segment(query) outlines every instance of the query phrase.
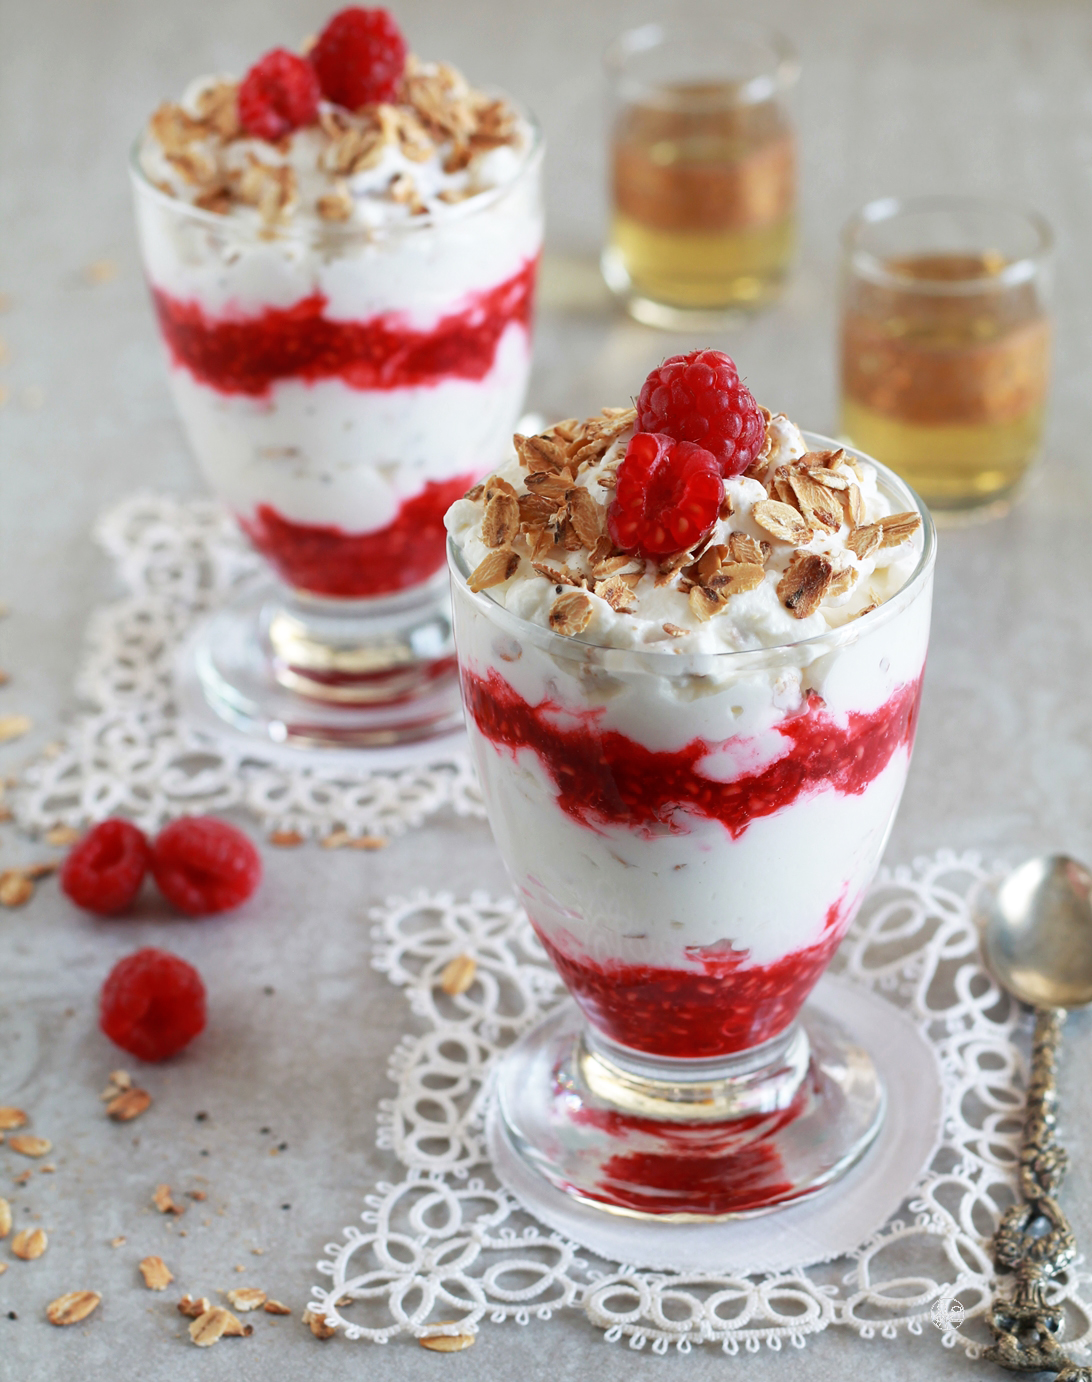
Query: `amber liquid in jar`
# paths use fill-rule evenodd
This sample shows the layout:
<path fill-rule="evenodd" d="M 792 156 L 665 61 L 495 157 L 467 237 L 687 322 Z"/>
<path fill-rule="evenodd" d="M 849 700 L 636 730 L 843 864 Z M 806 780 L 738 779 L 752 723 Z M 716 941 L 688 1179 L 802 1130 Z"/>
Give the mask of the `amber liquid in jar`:
<path fill-rule="evenodd" d="M 853 279 L 848 289 L 842 332 L 842 430 L 854 445 L 898 471 L 933 508 L 961 510 L 1006 499 L 1016 488 L 1041 448 L 1050 361 L 1050 327 L 1034 282 L 988 284 L 1006 267 L 1001 255 L 924 254 L 887 261 L 890 275 L 920 282 L 976 282 L 975 292 L 945 296 Z"/>
<path fill-rule="evenodd" d="M 795 238 L 795 153 L 793 136 L 784 112 L 775 99 L 740 105 L 731 84 L 689 84 L 669 88 L 663 106 L 629 105 L 620 112 L 612 139 L 613 211 L 609 251 L 637 293 L 665 306 L 694 310 L 757 306 L 778 294 L 791 265 Z"/>

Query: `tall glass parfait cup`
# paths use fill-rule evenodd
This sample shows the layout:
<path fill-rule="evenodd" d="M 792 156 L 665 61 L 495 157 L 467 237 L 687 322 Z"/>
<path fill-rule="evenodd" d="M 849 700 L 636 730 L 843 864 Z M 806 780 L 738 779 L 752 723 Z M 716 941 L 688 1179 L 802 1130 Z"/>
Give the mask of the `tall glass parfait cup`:
<path fill-rule="evenodd" d="M 603 1209 L 641 1216 L 706 1219 L 764 1211 L 821 1190 L 863 1154 L 881 1124 L 885 1095 L 870 1058 L 836 1023 L 803 1006 L 849 926 L 880 859 L 903 790 L 914 737 L 930 621 L 935 536 L 927 511 L 899 478 L 879 465 L 879 486 L 894 513 L 920 513 L 924 537 L 913 573 L 890 599 L 820 636 L 751 651 L 687 654 L 659 645 L 602 646 L 515 615 L 485 589 L 473 592 L 463 551 L 450 540 L 457 646 L 470 740 L 494 836 L 532 925 L 572 996 L 503 1058 L 496 1087 L 505 1131 L 514 1149 L 555 1186 Z M 809 448 L 830 445 L 805 433 Z"/>
<path fill-rule="evenodd" d="M 260 738 L 307 745 L 380 746 L 434 736 L 461 724 L 444 550 L 443 512 L 473 482 L 503 459 L 523 403 L 530 367 L 531 314 L 543 231 L 541 134 L 525 114 L 528 135 L 511 178 L 478 195 L 392 224 L 266 218 L 193 205 L 152 182 L 136 148 L 130 165 L 139 238 L 178 413 L 203 476 L 268 563 L 270 579 L 213 612 L 190 641 L 186 675 L 220 718 Z"/>

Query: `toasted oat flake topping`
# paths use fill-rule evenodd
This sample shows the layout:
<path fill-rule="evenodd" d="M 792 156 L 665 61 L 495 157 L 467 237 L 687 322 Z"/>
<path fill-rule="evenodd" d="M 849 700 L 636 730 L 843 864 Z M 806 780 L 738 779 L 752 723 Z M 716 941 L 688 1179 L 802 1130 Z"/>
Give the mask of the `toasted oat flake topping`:
<path fill-rule="evenodd" d="M 440 984 L 443 991 L 450 996 L 457 996 L 467 991 L 473 983 L 478 965 L 472 956 L 461 954 L 448 961 L 441 973 Z"/>
<path fill-rule="evenodd" d="M 22 1109 L 12 1106 L 0 1106 L 0 1131 L 8 1131 L 25 1126 L 29 1120 L 27 1114 Z"/>
<path fill-rule="evenodd" d="M 45 1231 L 39 1227 L 20 1230 L 13 1237 L 11 1243 L 11 1250 L 14 1256 L 25 1261 L 36 1260 L 44 1254 L 48 1246 L 48 1237 Z"/>

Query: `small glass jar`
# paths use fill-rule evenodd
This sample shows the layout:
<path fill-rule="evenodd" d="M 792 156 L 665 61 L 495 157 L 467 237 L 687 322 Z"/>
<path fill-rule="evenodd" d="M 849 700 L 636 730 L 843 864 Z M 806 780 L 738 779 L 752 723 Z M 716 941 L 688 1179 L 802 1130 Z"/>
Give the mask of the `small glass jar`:
<path fill-rule="evenodd" d="M 170 384 L 183 428 L 206 481 L 269 563 L 272 579 L 212 612 L 188 644 L 181 686 L 195 687 L 220 718 L 249 733 L 281 743 L 382 746 L 436 736 L 462 725 L 445 560 L 444 513 L 451 503 L 506 456 L 524 399 L 531 363 L 531 316 L 543 231 L 541 133 L 527 115 L 528 140 L 511 179 L 438 214 L 377 226 L 311 221 L 266 225 L 256 215 L 217 214 L 179 199 L 149 181 L 135 147 L 130 167 L 143 261 L 167 357 Z"/>
<path fill-rule="evenodd" d="M 955 515 L 1002 511 L 1011 502 L 1041 452 L 1050 372 L 1050 229 L 1040 216 L 1000 200 L 960 196 L 934 196 L 907 200 L 888 198 L 869 204 L 849 221 L 844 234 L 841 346 L 841 428 L 847 438 L 900 473 L 934 510 Z"/>
<path fill-rule="evenodd" d="M 636 319 L 663 329 L 718 328 L 745 310 L 756 309 L 780 294 L 794 258 L 796 211 L 795 141 L 785 97 L 799 75 L 795 54 L 786 40 L 759 25 L 709 15 L 701 21 L 650 24 L 624 33 L 609 49 L 606 60 L 614 110 L 611 143 L 612 208 L 609 240 L 601 262 L 606 281 Z"/>
<path fill-rule="evenodd" d="M 497 1072 L 498 1107 L 511 1146 L 556 1187 L 605 1210 L 651 1218 L 714 1219 L 758 1212 L 810 1195 L 844 1172 L 869 1146 L 883 1117 L 883 1087 L 868 1054 L 834 1022 L 803 1006 L 849 926 L 882 855 L 907 776 L 929 633 L 935 538 L 928 512 L 897 476 L 877 465 L 879 484 L 894 512 L 920 511 L 923 531 L 917 563 L 895 595 L 841 626 L 799 642 L 749 651 L 689 655 L 654 644 L 610 647 L 562 636 L 469 589 L 465 556 L 449 541 L 457 646 L 470 743 L 494 837 L 527 915 L 575 1002 L 561 1005 L 506 1054 Z M 832 443 L 805 433 L 812 450 Z"/>

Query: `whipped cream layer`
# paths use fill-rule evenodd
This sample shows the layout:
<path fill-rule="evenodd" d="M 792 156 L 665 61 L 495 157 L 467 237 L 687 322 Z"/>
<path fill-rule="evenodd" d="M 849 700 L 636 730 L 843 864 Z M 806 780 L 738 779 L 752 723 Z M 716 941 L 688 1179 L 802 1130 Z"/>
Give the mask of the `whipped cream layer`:
<path fill-rule="evenodd" d="M 791 422 L 771 418 L 766 453 L 748 477 L 727 481 L 729 504 L 704 547 L 730 547 L 741 533 L 765 556 L 761 582 L 730 597 L 712 617 L 692 595 L 699 573 L 692 559 L 665 573 L 664 564 L 635 560 L 628 595 L 594 577 L 619 561 L 596 543 L 549 549 L 533 530 L 508 543 L 519 564 L 508 579 L 473 593 L 465 577 L 499 552 L 481 502 L 496 486 L 454 506 L 446 519 L 454 550 L 456 635 L 471 742 L 494 835 L 531 918 L 589 1013 L 613 1039 L 640 1045 L 640 1038 L 602 1017 L 604 992 L 636 983 L 644 992 L 674 974 L 672 1004 L 684 1032 L 671 1052 L 686 1055 L 689 983 L 698 996 L 723 983 L 723 1006 L 742 1012 L 742 989 L 777 988 L 795 965 L 801 997 L 814 982 L 846 929 L 880 858 L 906 780 L 929 630 L 931 570 L 910 581 L 924 552 L 921 526 L 884 548 L 869 527 L 908 509 L 909 495 L 896 480 L 853 455 L 832 460 L 840 479 L 853 475 L 855 517 L 794 542 L 778 538 L 758 521 L 784 467 L 812 453 Z M 778 592 L 799 553 L 821 557 L 846 587 L 795 615 Z M 609 485 L 633 423 L 619 413 L 616 436 L 578 472 L 577 486 Z M 587 598 L 578 633 L 556 617 L 557 600 Z M 521 496 L 529 473 L 516 461 L 498 473 Z M 711 1054 L 707 1015 L 699 1016 L 693 1054 Z M 768 995 L 756 1003 L 755 1031 L 769 1037 Z"/>

